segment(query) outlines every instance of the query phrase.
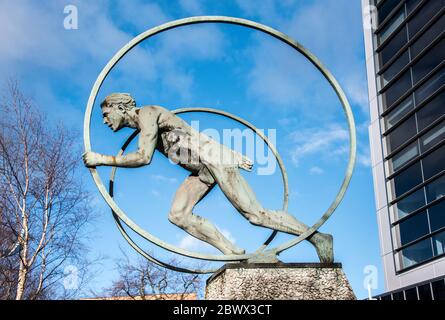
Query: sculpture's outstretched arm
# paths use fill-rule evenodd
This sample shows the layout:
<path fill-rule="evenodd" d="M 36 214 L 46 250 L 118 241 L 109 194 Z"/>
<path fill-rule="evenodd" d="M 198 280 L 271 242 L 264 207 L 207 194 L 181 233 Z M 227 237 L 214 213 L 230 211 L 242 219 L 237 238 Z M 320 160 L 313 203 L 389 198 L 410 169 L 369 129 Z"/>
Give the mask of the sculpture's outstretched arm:
<path fill-rule="evenodd" d="M 157 142 L 157 132 L 142 132 L 141 130 L 139 141 L 139 149 L 135 152 L 129 153 L 125 155 L 115 156 L 103 155 L 98 153 L 92 152 L 88 152 L 84 153 L 83 157 L 86 167 L 105 166 L 130 167 L 139 167 L 150 164 Z"/>
<path fill-rule="evenodd" d="M 83 158 L 84 162 L 87 167 L 104 166 L 131 167 L 139 167 L 147 165 L 151 162 L 157 143 L 158 131 L 157 119 L 151 119 L 146 117 L 145 125 L 141 125 L 139 138 L 138 149 L 136 152 L 129 153 L 125 155 L 115 156 L 104 155 L 93 152 L 87 152 L 83 154 Z"/>

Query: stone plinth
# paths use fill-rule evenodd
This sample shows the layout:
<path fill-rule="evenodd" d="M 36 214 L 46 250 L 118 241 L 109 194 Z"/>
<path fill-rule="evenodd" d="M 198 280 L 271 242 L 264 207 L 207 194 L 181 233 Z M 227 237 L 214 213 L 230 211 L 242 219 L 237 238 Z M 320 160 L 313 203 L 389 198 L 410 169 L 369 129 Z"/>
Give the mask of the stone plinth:
<path fill-rule="evenodd" d="M 214 300 L 218 299 L 227 300 L 251 300 L 255 299 L 266 300 L 276 300 L 280 299 L 299 300 L 355 300 L 356 298 L 342 269 L 341 263 L 324 264 L 318 263 L 285 263 L 263 264 L 243 264 L 235 263 L 233 264 L 226 264 L 207 280 L 205 298 L 208 300 Z"/>

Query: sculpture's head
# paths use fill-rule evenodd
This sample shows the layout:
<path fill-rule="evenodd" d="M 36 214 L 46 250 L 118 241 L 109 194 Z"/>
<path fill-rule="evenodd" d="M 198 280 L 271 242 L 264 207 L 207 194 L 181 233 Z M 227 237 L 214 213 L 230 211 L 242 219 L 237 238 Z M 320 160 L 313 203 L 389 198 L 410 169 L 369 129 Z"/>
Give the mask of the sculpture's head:
<path fill-rule="evenodd" d="M 101 103 L 101 107 L 102 111 L 104 124 L 111 128 L 115 132 L 124 127 L 128 124 L 129 111 L 130 111 L 136 107 L 136 102 L 129 94 L 125 93 L 113 93 L 105 98 L 105 100 Z"/>

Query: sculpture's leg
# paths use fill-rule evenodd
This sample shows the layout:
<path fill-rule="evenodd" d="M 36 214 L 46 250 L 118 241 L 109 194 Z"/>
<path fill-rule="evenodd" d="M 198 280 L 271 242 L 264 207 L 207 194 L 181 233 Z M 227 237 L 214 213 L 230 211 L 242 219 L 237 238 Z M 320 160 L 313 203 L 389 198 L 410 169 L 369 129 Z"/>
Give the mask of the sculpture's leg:
<path fill-rule="evenodd" d="M 291 215 L 286 212 L 266 209 L 261 206 L 250 186 L 240 173 L 238 168 L 233 168 L 209 166 L 211 172 L 223 192 L 236 209 L 252 224 L 296 235 L 300 235 L 308 229 L 308 226 L 301 222 Z M 333 240 L 332 235 L 315 232 L 308 240 L 314 245 L 321 262 L 333 262 Z"/>
<path fill-rule="evenodd" d="M 225 237 L 218 230 L 213 224 L 206 219 L 193 214 L 193 207 L 214 187 L 214 183 L 210 185 L 201 181 L 198 176 L 189 176 L 179 188 L 176 193 L 173 201 L 169 216 L 169 221 L 181 228 L 191 235 L 214 246 L 215 247 L 225 254 L 245 254 L 244 250 L 235 246 Z"/>

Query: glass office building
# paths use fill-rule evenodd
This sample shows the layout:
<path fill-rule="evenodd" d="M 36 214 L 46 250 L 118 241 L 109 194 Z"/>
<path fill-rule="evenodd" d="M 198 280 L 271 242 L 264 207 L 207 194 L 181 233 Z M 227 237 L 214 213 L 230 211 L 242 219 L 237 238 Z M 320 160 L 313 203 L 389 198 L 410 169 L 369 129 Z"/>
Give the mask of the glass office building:
<path fill-rule="evenodd" d="M 444 37 L 445 23 L 445 0 L 362 0 L 371 120 L 369 129 L 378 225 L 387 294 L 382 295 L 380 299 L 445 299 L 445 94 L 444 90 L 445 78 L 444 65 L 445 47 Z"/>

